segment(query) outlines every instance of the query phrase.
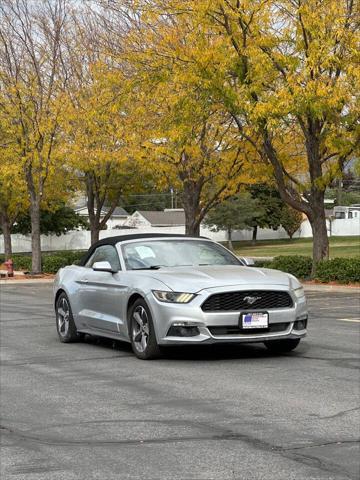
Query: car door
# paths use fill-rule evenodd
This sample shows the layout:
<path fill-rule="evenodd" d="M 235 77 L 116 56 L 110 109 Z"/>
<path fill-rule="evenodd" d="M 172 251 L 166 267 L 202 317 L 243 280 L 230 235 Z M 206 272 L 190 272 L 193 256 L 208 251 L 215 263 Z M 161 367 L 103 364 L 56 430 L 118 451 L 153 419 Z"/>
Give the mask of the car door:
<path fill-rule="evenodd" d="M 96 330 L 100 333 L 118 333 L 124 323 L 121 312 L 127 288 L 123 281 L 124 274 L 121 270 L 121 266 L 116 248 L 112 245 L 103 245 L 98 247 L 85 265 L 83 272 L 78 281 L 80 285 L 78 296 L 80 308 L 79 315 L 80 324 L 87 329 Z M 109 262 L 112 268 L 115 273 L 98 271 L 93 270 L 94 263 L 104 261 Z"/>

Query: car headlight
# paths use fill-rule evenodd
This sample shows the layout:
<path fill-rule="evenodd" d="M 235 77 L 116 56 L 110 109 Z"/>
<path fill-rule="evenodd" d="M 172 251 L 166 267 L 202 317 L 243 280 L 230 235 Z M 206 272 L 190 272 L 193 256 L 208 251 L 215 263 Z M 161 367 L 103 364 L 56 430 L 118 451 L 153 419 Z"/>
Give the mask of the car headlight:
<path fill-rule="evenodd" d="M 296 297 L 299 298 L 300 298 L 304 297 L 305 293 L 304 294 L 304 289 L 301 285 L 300 287 L 294 288 L 293 291 Z"/>
<path fill-rule="evenodd" d="M 153 290 L 152 292 L 157 300 L 162 301 L 160 302 L 175 303 L 188 303 L 197 295 L 190 293 L 183 292 L 161 291 Z"/>

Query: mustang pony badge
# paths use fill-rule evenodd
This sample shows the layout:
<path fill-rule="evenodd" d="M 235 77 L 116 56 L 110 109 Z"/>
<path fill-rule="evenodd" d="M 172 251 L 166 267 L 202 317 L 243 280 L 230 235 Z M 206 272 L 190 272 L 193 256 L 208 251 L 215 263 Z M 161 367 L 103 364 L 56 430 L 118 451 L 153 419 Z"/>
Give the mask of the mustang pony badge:
<path fill-rule="evenodd" d="M 245 296 L 243 300 L 247 302 L 250 305 L 254 304 L 256 301 L 261 299 L 263 297 L 257 296 Z"/>

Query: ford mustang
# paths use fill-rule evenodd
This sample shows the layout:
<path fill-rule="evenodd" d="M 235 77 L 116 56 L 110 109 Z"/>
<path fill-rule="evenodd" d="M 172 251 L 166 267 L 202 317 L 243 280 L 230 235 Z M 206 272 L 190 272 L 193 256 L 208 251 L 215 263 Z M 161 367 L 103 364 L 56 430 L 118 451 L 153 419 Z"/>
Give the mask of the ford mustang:
<path fill-rule="evenodd" d="M 72 265 L 58 270 L 54 284 L 56 323 L 58 335 L 62 342 L 74 342 L 88 334 L 131 342 L 134 353 L 140 359 L 158 358 L 164 345 L 263 342 L 270 351 L 282 353 L 292 351 L 306 334 L 308 313 L 303 287 L 294 276 L 277 270 L 250 267 L 223 246 L 206 238 L 166 234 L 133 234 L 103 239 L 91 246 L 79 265 Z"/>

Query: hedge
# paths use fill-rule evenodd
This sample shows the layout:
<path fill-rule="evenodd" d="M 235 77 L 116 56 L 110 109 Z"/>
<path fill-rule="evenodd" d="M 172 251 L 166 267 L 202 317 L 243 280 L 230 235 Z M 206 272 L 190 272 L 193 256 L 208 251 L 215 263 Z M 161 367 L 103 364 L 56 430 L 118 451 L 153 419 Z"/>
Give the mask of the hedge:
<path fill-rule="evenodd" d="M 297 277 L 302 279 L 306 279 L 310 277 L 311 273 L 312 265 L 312 261 L 311 257 L 303 256 L 278 256 L 271 260 L 266 260 L 256 261 L 255 264 L 256 266 L 264 268 L 270 268 L 280 270 L 292 274 Z"/>
<path fill-rule="evenodd" d="M 59 269 L 68 265 L 74 264 L 78 263 L 84 254 L 84 251 L 60 251 L 55 253 L 50 253 L 44 252 L 42 255 L 42 265 L 44 273 L 56 273 Z M 26 271 L 31 271 L 31 254 L 14 254 L 12 257 L 14 265 L 15 270 Z M 0 265 L 5 261 L 4 255 L 0 255 Z"/>
<path fill-rule="evenodd" d="M 310 278 L 311 274 L 312 266 L 312 258 L 307 256 L 279 256 L 274 258 L 271 264 L 271 268 L 283 271 L 291 274 L 297 277 L 302 279 L 306 279 Z"/>
<path fill-rule="evenodd" d="M 316 279 L 320 281 L 325 283 L 333 281 L 341 283 L 349 283 L 360 282 L 360 257 L 356 257 L 352 258 L 335 258 L 333 259 L 320 261 L 317 266 L 316 273 Z"/>
<path fill-rule="evenodd" d="M 314 279 L 325 283 L 333 281 L 340 283 L 349 283 L 360 282 L 360 257 L 354 257 L 350 258 L 336 258 L 328 260 L 323 260 L 318 263 L 316 270 L 316 274 Z M 270 261 L 255 261 L 256 266 L 277 269 L 294 275 L 300 279 L 305 280 L 311 278 L 312 261 L 312 257 L 302 256 L 279 256 Z"/>

